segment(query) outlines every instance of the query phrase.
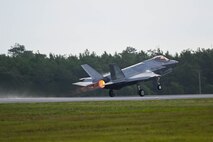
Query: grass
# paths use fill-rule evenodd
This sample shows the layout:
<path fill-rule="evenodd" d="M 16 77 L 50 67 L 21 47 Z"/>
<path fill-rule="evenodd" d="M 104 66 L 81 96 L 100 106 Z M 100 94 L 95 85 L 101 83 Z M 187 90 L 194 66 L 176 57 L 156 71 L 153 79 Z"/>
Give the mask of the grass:
<path fill-rule="evenodd" d="M 98 141 L 99 142 L 127 142 L 131 141 L 135 142 L 139 142 L 143 141 L 148 142 L 153 142 L 170 141 L 179 142 L 213 141 L 213 99 L 196 99 L 192 100 L 166 100 L 144 101 L 118 101 L 96 102 L 55 103 L 50 103 L 0 104 L 0 142 L 21 142 L 26 141 L 37 142 L 79 142 L 83 141 L 92 142 Z"/>

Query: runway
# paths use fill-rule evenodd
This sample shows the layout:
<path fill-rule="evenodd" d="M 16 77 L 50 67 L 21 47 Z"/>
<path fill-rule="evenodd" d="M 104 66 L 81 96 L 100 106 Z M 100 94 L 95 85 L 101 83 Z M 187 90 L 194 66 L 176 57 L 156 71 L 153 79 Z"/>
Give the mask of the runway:
<path fill-rule="evenodd" d="M 80 102 L 99 101 L 135 101 L 154 100 L 162 100 L 181 99 L 189 99 L 208 98 L 213 98 L 213 94 L 201 94 L 197 95 L 159 95 L 147 96 L 141 97 L 137 96 L 119 97 L 121 96 L 115 97 L 51 97 L 33 98 L 0 98 L 0 103 L 33 103 L 52 102 Z"/>

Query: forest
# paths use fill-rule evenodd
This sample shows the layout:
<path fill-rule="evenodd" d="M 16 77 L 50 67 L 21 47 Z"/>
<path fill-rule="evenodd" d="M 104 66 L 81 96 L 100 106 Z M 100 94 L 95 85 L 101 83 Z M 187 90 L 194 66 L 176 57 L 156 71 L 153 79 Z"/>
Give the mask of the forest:
<path fill-rule="evenodd" d="M 34 52 L 26 49 L 24 46 L 17 43 L 8 50 L 8 54 L 0 54 L 0 97 L 13 96 L 29 96 L 33 97 L 40 96 L 50 97 L 55 96 L 59 97 L 61 96 L 65 97 L 80 96 L 107 96 L 109 91 L 105 90 L 85 91 L 78 87 L 72 85 L 72 83 L 77 82 L 79 78 L 86 77 L 88 76 L 85 71 L 81 68 L 81 64 L 88 64 L 101 73 L 105 73 L 109 72 L 109 63 L 117 63 L 122 68 L 134 64 L 153 57 L 157 55 L 163 55 L 170 59 L 174 59 L 180 62 L 173 70 L 173 72 L 161 78 L 161 83 L 163 88 L 160 92 L 154 87 L 152 81 L 140 83 L 145 91 L 146 95 L 163 94 L 196 94 L 201 93 L 205 94 L 209 93 L 213 93 L 213 49 L 203 49 L 199 48 L 195 51 L 188 49 L 174 55 L 171 55 L 168 51 L 164 52 L 159 49 L 144 51 L 142 50 L 138 51 L 133 47 L 127 47 L 120 53 L 111 54 L 104 51 L 102 55 L 99 55 L 86 49 L 85 52 L 81 53 L 78 55 L 72 55 L 72 52 L 68 55 L 59 55 L 51 53 L 47 55 L 38 52 Z M 137 90 L 135 85 L 129 86 L 117 91 L 117 95 L 126 96 L 137 95 Z"/>

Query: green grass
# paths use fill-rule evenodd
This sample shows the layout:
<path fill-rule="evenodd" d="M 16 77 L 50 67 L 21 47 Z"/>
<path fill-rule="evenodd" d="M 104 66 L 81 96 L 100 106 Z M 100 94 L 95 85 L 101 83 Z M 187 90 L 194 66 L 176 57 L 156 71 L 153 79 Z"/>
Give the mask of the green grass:
<path fill-rule="evenodd" d="M 184 142 L 208 141 L 213 142 L 213 99 L 195 99 L 193 100 L 166 100 L 144 101 L 119 101 L 97 102 L 86 102 L 64 103 L 47 103 L 5 104 L 0 104 L 0 142 L 21 142 L 26 141 L 37 142 L 73 142 L 77 141 L 100 142 L 128 142 L 132 141 L 139 142 L 143 141 L 148 142 L 159 142 L 163 141 Z"/>

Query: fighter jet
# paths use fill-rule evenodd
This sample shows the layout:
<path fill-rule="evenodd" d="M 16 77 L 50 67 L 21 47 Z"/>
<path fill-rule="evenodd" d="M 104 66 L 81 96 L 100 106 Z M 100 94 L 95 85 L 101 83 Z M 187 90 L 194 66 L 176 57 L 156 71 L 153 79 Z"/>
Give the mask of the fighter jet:
<path fill-rule="evenodd" d="M 73 85 L 77 85 L 78 86 L 92 88 L 109 89 L 109 94 L 110 98 L 115 96 L 114 90 L 118 90 L 126 86 L 135 84 L 137 85 L 137 89 L 138 95 L 143 96 L 144 96 L 145 92 L 144 91 L 140 85 L 141 82 L 152 80 L 156 81 L 156 86 L 158 90 L 161 90 L 162 88 L 160 81 L 161 76 L 163 76 L 171 72 L 173 67 L 179 62 L 175 60 L 171 60 L 161 55 L 152 58 L 144 61 L 122 69 L 116 64 L 110 64 L 109 66 L 110 72 L 103 75 L 98 72 L 90 66 L 87 64 L 81 65 L 82 67 L 90 77 L 82 78 L 81 77 L 80 82 L 73 83 Z"/>

